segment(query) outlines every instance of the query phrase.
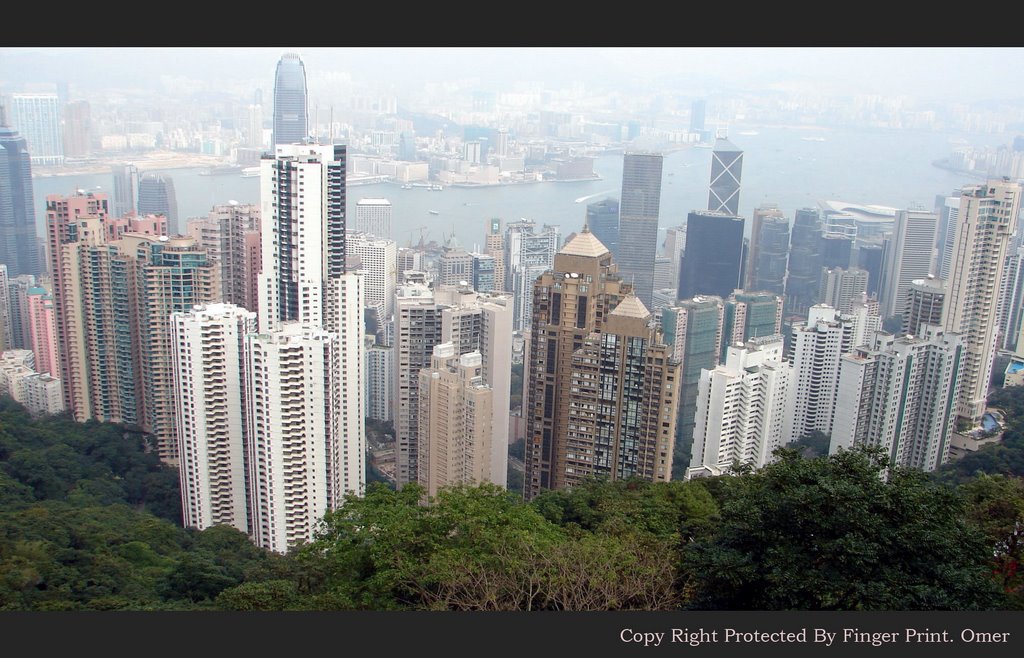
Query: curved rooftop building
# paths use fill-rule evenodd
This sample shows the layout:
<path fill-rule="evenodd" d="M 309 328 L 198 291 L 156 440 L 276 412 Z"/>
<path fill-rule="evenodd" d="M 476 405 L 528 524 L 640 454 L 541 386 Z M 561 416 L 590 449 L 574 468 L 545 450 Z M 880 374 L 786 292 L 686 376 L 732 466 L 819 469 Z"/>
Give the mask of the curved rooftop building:
<path fill-rule="evenodd" d="M 857 231 L 857 236 L 864 238 L 879 237 L 884 233 L 894 230 L 897 208 L 871 204 L 860 204 L 843 201 L 828 200 L 820 204 L 823 210 L 836 212 L 845 214 L 853 218 Z"/>

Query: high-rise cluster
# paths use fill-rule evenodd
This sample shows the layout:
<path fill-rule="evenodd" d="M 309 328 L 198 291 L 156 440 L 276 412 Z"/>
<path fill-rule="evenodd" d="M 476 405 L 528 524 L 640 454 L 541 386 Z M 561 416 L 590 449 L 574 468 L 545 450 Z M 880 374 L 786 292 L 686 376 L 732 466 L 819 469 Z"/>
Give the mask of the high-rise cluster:
<path fill-rule="evenodd" d="M 399 487 L 415 481 L 435 491 L 439 481 L 447 483 L 488 481 L 505 486 L 507 476 L 507 466 L 512 330 L 512 298 L 504 293 L 478 293 L 470 285 L 428 287 L 421 283 L 406 283 L 398 288 L 395 313 L 394 402 L 394 423 L 396 434 L 396 479 Z M 482 421 L 474 416 L 480 412 L 464 401 L 448 408 L 453 417 L 442 421 L 435 417 L 422 417 L 422 411 L 436 410 L 438 402 L 430 396 L 463 395 L 466 391 L 456 393 L 450 386 L 423 382 L 422 373 L 430 370 L 445 380 L 452 379 L 440 371 L 447 372 L 474 391 L 470 398 L 487 388 L 487 441 L 468 435 L 454 435 L 445 423 L 456 422 L 483 432 Z M 431 464 L 439 452 L 427 453 L 441 441 L 454 456 L 455 443 L 470 441 L 474 446 L 474 468 L 443 476 Z M 471 377 L 464 368 L 472 368 Z"/>

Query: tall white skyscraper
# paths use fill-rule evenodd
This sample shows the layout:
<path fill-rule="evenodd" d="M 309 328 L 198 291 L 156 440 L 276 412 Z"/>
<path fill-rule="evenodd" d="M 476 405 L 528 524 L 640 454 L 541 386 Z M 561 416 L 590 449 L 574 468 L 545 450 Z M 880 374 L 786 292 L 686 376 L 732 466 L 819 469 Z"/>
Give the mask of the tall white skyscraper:
<path fill-rule="evenodd" d="M 324 308 L 325 289 L 328 279 L 345 273 L 345 203 L 346 147 L 342 145 L 278 144 L 273 157 L 261 159 L 262 271 L 260 275 L 259 319 L 261 332 L 271 331 L 283 322 L 295 320 L 307 326 L 323 327 L 329 310 Z"/>
<path fill-rule="evenodd" d="M 984 414 L 999 327 L 997 320 L 1000 282 L 1011 239 L 1016 230 L 1020 206 L 1021 184 L 1004 180 L 991 180 L 984 184 L 965 186 L 961 191 L 945 302 L 943 323 L 946 331 L 962 333 L 965 353 L 962 384 L 956 411 L 959 416 L 973 422 L 978 422 Z"/>
<path fill-rule="evenodd" d="M 341 505 L 347 493 L 361 494 L 365 485 L 365 366 L 362 322 L 363 306 L 363 274 L 345 271 L 345 188 L 346 148 L 342 145 L 278 144 L 274 156 L 261 160 L 261 273 L 259 279 L 258 333 L 247 334 L 244 347 L 249 534 L 258 545 L 281 552 L 310 539 L 323 514 Z"/>
<path fill-rule="evenodd" d="M 833 307 L 819 304 L 809 308 L 807 321 L 792 325 L 792 337 L 788 361 L 792 364 L 794 381 L 786 415 L 785 442 L 806 436 L 817 430 L 830 435 L 836 405 L 840 358 L 856 345 L 856 326 L 852 318 L 838 313 Z"/>
<path fill-rule="evenodd" d="M 171 320 L 172 340 L 177 349 L 173 350 L 174 398 L 178 419 L 179 472 L 181 484 L 184 524 L 201 530 L 213 525 L 226 524 L 248 534 L 245 459 L 247 406 L 244 349 L 246 337 L 256 331 L 256 313 L 231 304 L 211 304 L 197 307 L 190 312 L 173 314 Z"/>
<path fill-rule="evenodd" d="M 327 467 L 328 481 L 334 489 L 331 493 L 332 506 L 341 505 L 346 494 L 353 493 L 361 495 L 365 488 L 365 463 L 366 455 L 365 432 L 366 403 L 364 390 L 365 372 L 363 313 L 365 302 L 363 295 L 364 283 L 362 274 L 349 272 L 331 279 L 328 288 L 327 306 L 332 312 L 323 325 L 337 340 L 337 357 L 331 379 L 333 386 L 331 393 L 337 412 L 333 422 L 334 435 L 326 435 L 333 447 L 330 453 L 332 458 Z"/>
<path fill-rule="evenodd" d="M 246 501 L 250 536 L 257 544 L 280 554 L 311 537 L 325 514 L 340 507 L 348 493 L 361 494 L 366 484 L 365 461 L 366 368 L 362 338 L 363 274 L 345 270 L 345 145 L 279 144 L 272 156 L 261 160 L 261 261 L 258 326 L 251 327 L 251 317 L 236 309 L 227 313 L 227 322 L 247 323 L 244 337 L 231 338 L 231 350 L 243 350 L 245 431 L 225 437 L 223 449 L 233 454 L 244 448 L 246 456 Z M 203 335 L 192 354 L 186 341 L 175 344 L 180 362 L 203 358 L 227 337 Z M 212 395 L 225 386 L 217 371 L 182 368 L 182 381 L 189 370 L 196 385 Z M 212 469 L 220 463 L 203 465 L 203 454 L 190 455 L 196 470 L 183 474 L 211 488 Z M 183 490 L 186 510 L 202 510 L 203 488 Z M 179 419 L 197 410 L 178 406 Z M 220 453 L 207 453 L 205 458 L 216 463 Z M 219 425 L 206 433 L 223 430 Z"/>
<path fill-rule="evenodd" d="M 885 332 L 879 332 L 870 346 L 857 348 L 842 357 L 835 415 L 831 436 L 830 453 L 856 446 L 880 446 L 885 448 L 895 464 L 930 471 L 946 462 L 956 418 L 954 410 L 960 382 L 963 354 L 961 336 L 952 332 L 943 332 L 939 326 L 923 325 L 922 335 L 897 337 Z"/>
<path fill-rule="evenodd" d="M 364 295 L 366 306 L 375 308 L 381 321 L 386 321 L 394 314 L 395 292 L 397 284 L 397 245 L 393 240 L 382 238 L 366 233 L 348 232 L 346 239 L 346 248 L 349 256 L 358 256 L 364 273 Z"/>
<path fill-rule="evenodd" d="M 725 363 L 710 370 L 701 370 L 697 402 L 696 419 L 688 478 L 697 475 L 717 475 L 730 470 L 735 462 L 759 468 L 770 462 L 774 449 L 786 444 L 792 438 L 784 435 L 787 399 L 790 394 L 793 371 L 783 360 L 783 336 L 777 335 L 761 337 L 728 348 Z"/>
<path fill-rule="evenodd" d="M 338 431 L 333 427 L 340 415 L 336 397 L 339 393 L 334 372 L 339 366 L 338 337 L 318 327 L 304 327 L 296 322 L 285 322 L 273 333 L 250 334 L 246 344 L 247 388 L 246 393 L 248 424 L 250 489 L 249 498 L 252 537 L 257 545 L 282 553 L 298 543 L 311 540 L 316 526 L 325 514 L 341 502 L 337 496 L 339 471 L 335 466 L 340 460 Z"/>
<path fill-rule="evenodd" d="M 894 229 L 887 252 L 884 257 L 883 270 L 879 290 L 879 298 L 882 304 L 882 316 L 887 317 L 902 315 L 906 305 L 907 293 L 913 280 L 927 278 L 932 272 L 932 264 L 938 226 L 938 217 L 936 213 L 919 210 L 899 210 L 896 214 Z"/>
<path fill-rule="evenodd" d="M 362 198 L 356 203 L 355 212 L 355 222 L 352 229 L 357 232 L 366 233 L 381 239 L 392 239 L 392 204 L 387 198 Z"/>

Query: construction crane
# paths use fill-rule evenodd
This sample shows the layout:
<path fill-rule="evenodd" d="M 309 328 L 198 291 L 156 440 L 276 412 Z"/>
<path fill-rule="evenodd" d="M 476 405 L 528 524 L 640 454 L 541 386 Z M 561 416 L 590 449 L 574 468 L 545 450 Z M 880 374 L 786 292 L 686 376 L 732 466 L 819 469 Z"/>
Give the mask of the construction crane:
<path fill-rule="evenodd" d="M 426 225 L 414 228 L 413 231 L 419 230 L 420 234 L 419 242 L 417 248 L 422 251 L 424 249 L 426 230 L 430 226 Z M 411 239 L 412 235 L 410 231 L 410 239 L 409 246 L 412 247 Z"/>

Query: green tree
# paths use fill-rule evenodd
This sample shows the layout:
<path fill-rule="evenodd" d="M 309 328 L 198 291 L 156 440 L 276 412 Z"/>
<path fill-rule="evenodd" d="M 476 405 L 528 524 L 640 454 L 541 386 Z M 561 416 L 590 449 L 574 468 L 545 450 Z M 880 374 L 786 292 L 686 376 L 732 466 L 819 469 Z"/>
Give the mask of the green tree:
<path fill-rule="evenodd" d="M 517 363 L 512 365 L 511 371 L 510 390 L 510 410 L 515 411 L 519 410 L 522 405 L 523 387 L 524 367 L 524 363 Z"/>
<path fill-rule="evenodd" d="M 654 483 L 636 478 L 618 481 L 588 480 L 567 490 L 546 490 L 530 502 L 547 520 L 562 526 L 572 525 L 597 534 L 622 534 L 645 533 L 664 539 L 680 539 L 684 534 L 688 537 L 698 534 L 718 511 L 717 504 L 705 488 L 698 482 L 680 482 Z"/>
<path fill-rule="evenodd" d="M 371 485 L 364 498 L 350 498 L 341 509 L 328 515 L 317 539 L 298 552 L 302 606 L 323 609 L 551 610 L 665 609 L 676 607 L 681 600 L 674 542 L 647 532 L 605 534 L 554 524 L 516 496 L 492 484 L 444 488 L 428 503 L 420 486 L 408 485 L 398 492 Z"/>
<path fill-rule="evenodd" d="M 919 471 L 888 467 L 888 457 L 879 449 L 840 452 L 825 459 L 802 459 L 795 450 L 777 450 L 778 461 L 752 474 L 736 478 L 735 485 L 727 489 L 717 530 L 712 537 L 692 543 L 684 550 L 684 562 L 696 594 L 691 607 L 708 609 L 763 610 L 863 610 L 986 609 L 1006 603 L 989 576 L 985 543 L 980 533 L 967 523 L 962 499 L 949 487 L 938 484 Z"/>
<path fill-rule="evenodd" d="M 281 611 L 288 610 L 299 604 L 301 598 L 298 593 L 298 584 L 292 580 L 268 580 L 270 581 L 247 582 L 224 590 L 217 596 L 216 603 L 218 608 L 226 610 L 241 611 Z"/>
<path fill-rule="evenodd" d="M 1021 571 L 1021 566 L 1024 561 L 1024 478 L 998 475 L 992 476 L 982 474 L 959 487 L 967 502 L 967 517 L 983 534 L 988 543 L 993 573 L 1003 590 L 1012 596 L 1016 608 L 1024 608 L 1024 575 Z"/>

